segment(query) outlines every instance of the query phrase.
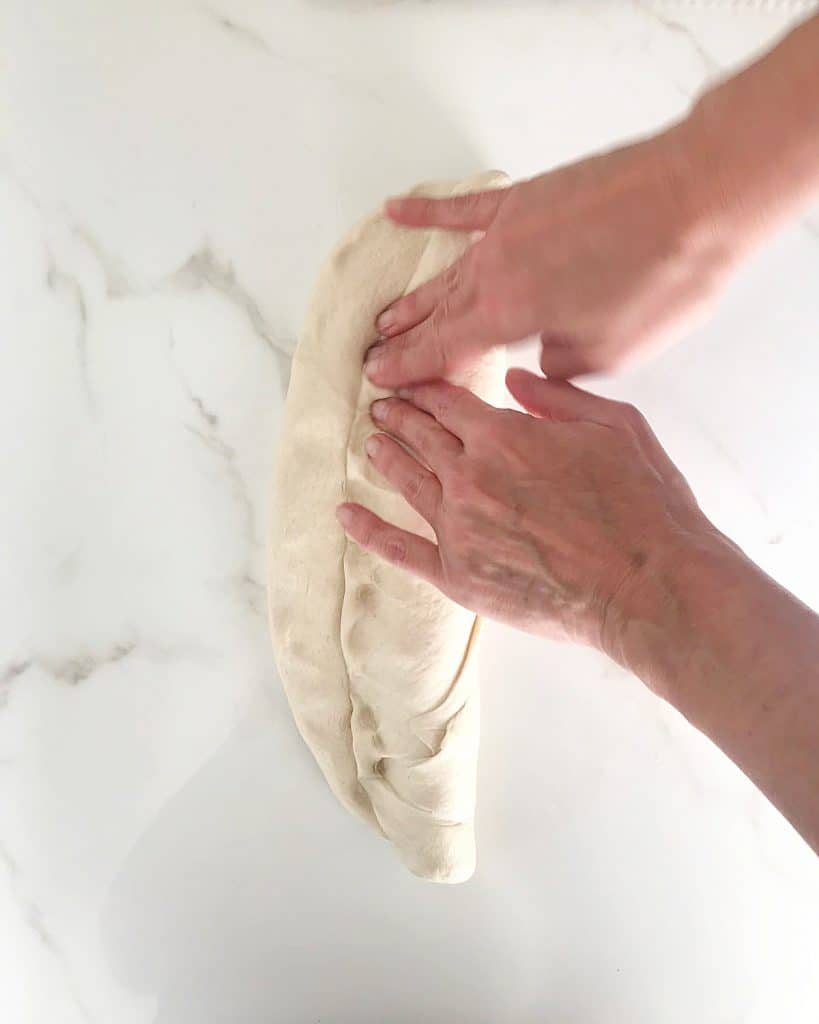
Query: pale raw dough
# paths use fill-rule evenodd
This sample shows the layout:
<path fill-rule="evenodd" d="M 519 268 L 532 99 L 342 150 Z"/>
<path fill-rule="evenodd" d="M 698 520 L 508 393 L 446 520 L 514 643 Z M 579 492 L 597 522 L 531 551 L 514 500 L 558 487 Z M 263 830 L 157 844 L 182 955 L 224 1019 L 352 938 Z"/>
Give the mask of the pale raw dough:
<path fill-rule="evenodd" d="M 320 275 L 293 364 L 281 438 L 269 550 L 269 598 L 272 634 L 277 663 L 297 725 L 339 800 L 394 843 L 408 868 L 422 877 L 448 883 L 469 879 L 475 866 L 474 817 L 479 728 L 475 616 L 451 602 L 431 586 L 348 543 L 333 513 L 341 500 L 358 501 L 388 521 L 433 538 L 428 525 L 371 468 L 364 452 L 365 439 L 375 430 L 368 411 L 373 400 L 383 394 L 362 375 L 362 360 L 374 337 L 374 317 L 390 301 L 448 267 L 471 241 L 465 234 L 398 229 L 378 213 L 360 224 L 339 244 Z M 493 353 L 464 382 L 489 401 L 499 400 L 503 380 L 502 358 Z M 415 191 L 440 196 L 500 186 L 506 178 L 494 171 L 456 184 L 421 186 Z"/>

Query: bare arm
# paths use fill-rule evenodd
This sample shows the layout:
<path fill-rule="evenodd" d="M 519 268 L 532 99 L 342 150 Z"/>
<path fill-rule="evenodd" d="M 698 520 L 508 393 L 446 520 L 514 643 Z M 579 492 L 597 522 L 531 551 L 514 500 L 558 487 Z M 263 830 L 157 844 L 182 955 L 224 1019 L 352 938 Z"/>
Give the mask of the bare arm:
<path fill-rule="evenodd" d="M 638 589 L 627 602 L 627 618 L 613 626 L 607 641 L 610 653 L 680 711 L 730 757 L 819 853 L 819 617 L 765 574 L 725 538 L 715 533 L 690 537 L 669 568 L 656 571 L 645 591 Z"/>
<path fill-rule="evenodd" d="M 715 533 L 688 544 L 685 556 L 675 560 L 673 570 L 656 572 L 647 591 L 638 594 L 620 633 L 612 638 L 612 653 L 673 705 L 732 758 L 819 852 L 819 617 L 771 579 L 724 538 Z M 796 29 L 762 60 L 703 95 L 684 126 L 694 139 L 692 176 L 703 182 L 700 201 L 705 212 L 702 219 L 738 256 L 759 243 L 810 199 L 819 180 L 819 19 L 817 15 Z"/>
<path fill-rule="evenodd" d="M 733 268 L 781 223 L 807 203 L 819 186 L 819 15 L 802 24 L 756 64 L 707 91 L 682 123 L 644 141 L 564 167 L 505 189 L 447 200 L 406 199 L 389 202 L 386 211 L 399 224 L 486 232 L 451 269 L 396 302 L 378 319 L 377 328 L 386 341 L 372 351 L 367 372 L 376 383 L 393 388 L 448 374 L 486 349 L 539 333 L 542 342 L 541 367 L 547 375 L 564 377 L 613 368 L 658 342 L 673 340 L 709 311 Z"/>
<path fill-rule="evenodd" d="M 700 182 L 695 201 L 700 210 L 699 219 L 739 253 L 762 240 L 810 200 L 819 187 L 819 14 L 797 27 L 762 59 L 703 94 L 681 129 L 688 134 L 692 180 Z"/>
<path fill-rule="evenodd" d="M 493 409 L 466 391 L 440 382 L 415 387 L 404 397 L 375 402 L 372 416 L 380 429 L 366 446 L 374 466 L 433 527 L 437 543 L 395 528 L 358 505 L 342 505 L 338 515 L 353 540 L 429 581 L 465 607 L 528 631 L 596 646 L 632 670 L 726 752 L 819 851 L 819 617 L 769 578 L 707 521 L 685 481 L 636 409 L 589 394 L 563 381 L 549 381 L 515 369 L 507 377 L 511 392 L 532 415 Z"/>

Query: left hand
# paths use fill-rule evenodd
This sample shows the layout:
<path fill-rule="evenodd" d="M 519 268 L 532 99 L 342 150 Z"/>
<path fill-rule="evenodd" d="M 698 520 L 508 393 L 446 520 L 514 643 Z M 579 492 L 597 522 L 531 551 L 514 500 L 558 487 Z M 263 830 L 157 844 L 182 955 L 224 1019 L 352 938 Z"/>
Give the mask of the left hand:
<path fill-rule="evenodd" d="M 619 639 L 611 632 L 628 619 L 631 598 L 654 573 L 674 572 L 674 559 L 685 558 L 684 539 L 710 528 L 686 483 L 638 412 L 630 406 L 592 395 L 562 381 L 548 380 L 514 369 L 506 376 L 510 392 L 532 415 L 489 407 L 468 391 L 443 382 L 416 386 L 402 398 L 386 398 L 373 403 L 372 418 L 384 431 L 369 438 L 366 449 L 375 467 L 434 528 L 438 544 L 388 524 L 360 505 L 340 505 L 337 516 L 353 541 L 434 584 L 446 595 L 471 610 L 531 632 L 588 643 L 612 653 Z"/>
<path fill-rule="evenodd" d="M 392 389 L 446 377 L 475 362 L 482 352 L 538 334 L 541 339 L 541 368 L 547 376 L 565 378 L 618 367 L 651 344 L 678 336 L 711 307 L 726 276 L 742 252 L 741 240 L 716 213 L 720 205 L 707 189 L 715 176 L 704 172 L 709 151 L 699 118 L 690 118 L 652 138 L 557 169 L 506 188 L 439 199 L 414 196 L 387 201 L 386 214 L 400 225 L 483 233 L 450 268 L 395 301 L 377 318 L 376 327 L 383 341 L 371 349 L 366 372 L 374 384 Z"/>

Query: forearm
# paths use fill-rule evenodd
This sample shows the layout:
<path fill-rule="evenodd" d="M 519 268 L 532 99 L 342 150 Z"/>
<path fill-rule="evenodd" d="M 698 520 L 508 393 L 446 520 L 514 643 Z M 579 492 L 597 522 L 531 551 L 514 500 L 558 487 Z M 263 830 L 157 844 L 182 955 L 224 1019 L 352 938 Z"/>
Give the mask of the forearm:
<path fill-rule="evenodd" d="M 685 139 L 689 175 L 693 182 L 692 197 L 699 225 L 714 233 L 738 258 L 811 200 L 819 188 L 819 14 L 798 26 L 765 56 L 741 72 L 709 89 L 695 105 L 688 119 L 678 127 Z"/>
<path fill-rule="evenodd" d="M 714 533 L 687 544 L 683 552 L 644 589 L 620 632 L 615 656 L 645 681 L 651 689 L 674 705 L 691 723 L 711 738 L 771 800 L 815 849 L 819 852 L 819 617 L 761 571 L 721 535 Z"/>

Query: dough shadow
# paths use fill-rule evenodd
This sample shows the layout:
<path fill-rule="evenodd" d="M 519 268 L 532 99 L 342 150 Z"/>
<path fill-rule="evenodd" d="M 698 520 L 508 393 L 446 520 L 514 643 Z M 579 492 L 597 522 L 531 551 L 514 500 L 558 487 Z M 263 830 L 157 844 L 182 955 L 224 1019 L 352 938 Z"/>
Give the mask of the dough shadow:
<path fill-rule="evenodd" d="M 493 931 L 479 883 L 453 888 L 435 886 L 409 876 L 389 847 L 338 806 L 316 772 L 305 772 L 299 762 L 307 754 L 288 721 L 247 722 L 163 809 L 131 852 L 109 892 L 101 923 L 103 939 L 118 981 L 157 1000 L 156 1024 L 300 1021 L 414 1022 L 426 1019 L 498 1020 L 510 978 L 492 951 Z M 481 984 L 465 993 L 459 980 L 463 974 L 481 976 Z"/>

